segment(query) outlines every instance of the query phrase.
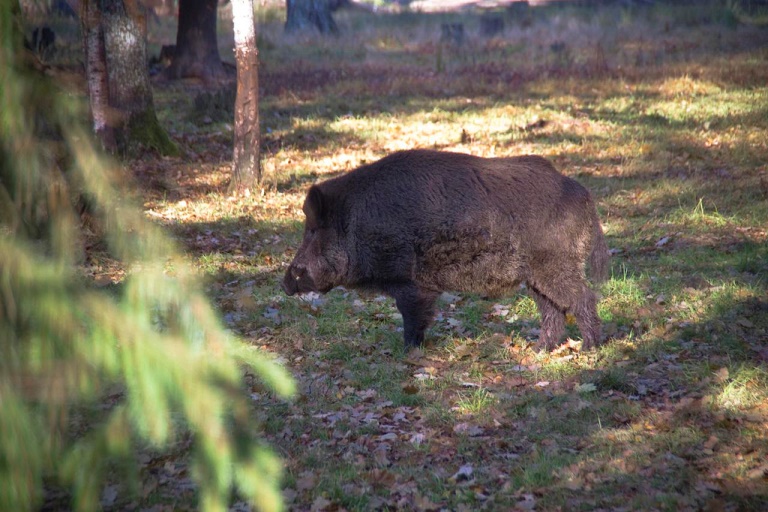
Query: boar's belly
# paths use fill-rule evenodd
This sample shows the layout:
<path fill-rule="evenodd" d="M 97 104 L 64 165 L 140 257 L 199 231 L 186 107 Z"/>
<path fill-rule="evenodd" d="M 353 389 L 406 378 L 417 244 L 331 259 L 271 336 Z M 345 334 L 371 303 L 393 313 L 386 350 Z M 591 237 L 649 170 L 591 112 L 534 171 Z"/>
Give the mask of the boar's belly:
<path fill-rule="evenodd" d="M 513 293 L 522 281 L 526 279 L 526 266 L 519 249 L 509 242 L 501 244 L 486 244 L 476 238 L 474 239 L 454 240 L 453 243 L 440 243 L 433 246 L 420 258 L 416 273 L 416 281 L 423 286 L 431 289 L 448 290 L 482 294 L 494 297 L 504 296 Z"/>

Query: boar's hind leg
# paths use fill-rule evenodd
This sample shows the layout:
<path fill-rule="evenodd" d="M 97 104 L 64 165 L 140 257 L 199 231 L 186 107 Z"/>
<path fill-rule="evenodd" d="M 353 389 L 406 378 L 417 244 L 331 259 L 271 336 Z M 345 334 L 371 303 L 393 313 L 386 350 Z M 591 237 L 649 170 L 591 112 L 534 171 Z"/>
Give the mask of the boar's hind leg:
<path fill-rule="evenodd" d="M 531 283 L 535 300 L 537 295 L 544 297 L 536 300 L 542 317 L 542 331 L 539 343 L 540 348 L 551 349 L 556 346 L 562 333 L 559 322 L 563 322 L 564 318 L 558 320 L 553 309 L 562 315 L 566 312 L 572 313 L 575 317 L 583 339 L 582 348 L 587 349 L 595 347 L 600 344 L 600 323 L 596 307 L 596 296 L 589 287 L 584 278 L 579 272 L 563 273 L 557 276 L 548 276 L 547 280 Z M 553 334 L 558 334 L 558 339 L 553 339 Z M 548 333 L 549 328 L 553 333 Z"/>
<path fill-rule="evenodd" d="M 395 298 L 396 305 L 403 318 L 404 330 L 404 338 L 406 349 L 420 346 L 424 341 L 424 333 L 433 320 L 435 302 L 439 294 L 436 292 L 420 289 L 413 283 L 391 287 L 385 290 Z"/>
<path fill-rule="evenodd" d="M 534 289 L 530 289 L 530 293 L 536 304 L 540 313 L 541 319 L 541 328 L 538 342 L 535 347 L 538 350 L 552 350 L 558 345 L 565 330 L 565 315 L 562 309 L 546 297 Z"/>
<path fill-rule="evenodd" d="M 574 314 L 583 339 L 582 348 L 587 349 L 594 348 L 601 344 L 601 323 L 597 311 L 597 299 L 595 294 L 588 286 L 584 285 L 581 291 L 581 296 L 571 309 Z"/>

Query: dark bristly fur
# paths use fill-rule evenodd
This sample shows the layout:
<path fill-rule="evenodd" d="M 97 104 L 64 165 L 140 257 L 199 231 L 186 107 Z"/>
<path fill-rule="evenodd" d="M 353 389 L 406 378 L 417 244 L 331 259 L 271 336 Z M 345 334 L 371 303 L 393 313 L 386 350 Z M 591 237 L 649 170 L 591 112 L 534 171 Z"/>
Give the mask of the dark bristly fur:
<path fill-rule="evenodd" d="M 596 298 L 586 279 L 587 266 L 594 282 L 607 277 L 609 252 L 590 192 L 575 181 L 559 173 L 546 159 L 536 156 L 486 159 L 463 154 L 422 150 L 396 152 L 376 162 L 311 187 L 304 204 L 306 219 L 304 240 L 284 278 L 283 288 L 288 295 L 313 291 L 326 292 L 339 285 L 380 290 L 394 297 L 403 317 L 405 342 L 408 347 L 422 345 L 425 331 L 433 319 L 435 301 L 442 291 L 449 290 L 500 296 L 513 294 L 524 281 L 542 315 L 538 348 L 550 350 L 559 344 L 565 328 L 565 312 L 574 314 L 586 349 L 601 343 L 600 323 L 596 310 Z"/>

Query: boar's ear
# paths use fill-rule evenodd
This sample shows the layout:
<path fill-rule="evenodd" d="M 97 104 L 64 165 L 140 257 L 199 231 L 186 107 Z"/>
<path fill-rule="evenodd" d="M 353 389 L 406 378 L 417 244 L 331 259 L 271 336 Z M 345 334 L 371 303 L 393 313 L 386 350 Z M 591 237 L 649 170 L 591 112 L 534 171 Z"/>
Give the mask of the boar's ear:
<path fill-rule="evenodd" d="M 309 190 L 303 206 L 303 210 L 305 214 L 308 224 L 319 225 L 324 213 L 324 198 L 322 193 L 317 186 L 313 185 Z"/>

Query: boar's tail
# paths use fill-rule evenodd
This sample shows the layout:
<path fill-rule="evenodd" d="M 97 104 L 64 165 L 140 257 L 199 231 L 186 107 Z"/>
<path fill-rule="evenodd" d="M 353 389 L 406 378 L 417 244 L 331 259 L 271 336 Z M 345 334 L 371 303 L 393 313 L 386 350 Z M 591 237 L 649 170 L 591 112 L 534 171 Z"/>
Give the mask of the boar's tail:
<path fill-rule="evenodd" d="M 593 226 L 594 232 L 592 250 L 589 259 L 589 275 L 592 281 L 596 284 L 603 282 L 607 279 L 609 271 L 609 265 L 610 253 L 599 220 L 595 215 Z"/>

